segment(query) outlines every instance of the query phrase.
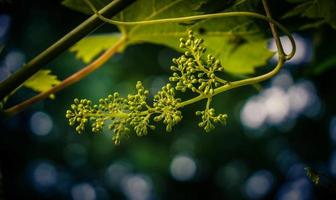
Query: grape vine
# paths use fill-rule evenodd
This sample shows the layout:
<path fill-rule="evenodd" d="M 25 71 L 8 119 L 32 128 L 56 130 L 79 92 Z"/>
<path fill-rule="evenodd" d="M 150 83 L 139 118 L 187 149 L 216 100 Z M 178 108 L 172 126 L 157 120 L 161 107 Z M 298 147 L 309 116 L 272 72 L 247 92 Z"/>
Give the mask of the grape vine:
<path fill-rule="evenodd" d="M 170 69 L 174 72 L 166 85 L 154 95 L 152 106 L 148 104 L 149 98 L 149 93 L 140 81 L 136 82 L 136 94 L 130 94 L 126 97 L 121 97 L 117 92 L 111 95 L 106 98 L 100 99 L 98 104 L 92 104 L 91 100 L 83 99 L 75 99 L 71 107 L 66 113 L 70 125 L 75 127 L 78 133 L 84 132 L 86 124 L 90 122 L 92 132 L 99 132 L 103 130 L 105 126 L 114 132 L 113 137 L 114 144 L 119 144 L 122 136 L 129 134 L 131 129 L 139 136 L 147 135 L 148 130 L 154 130 L 155 126 L 151 122 L 162 122 L 166 127 L 166 132 L 171 132 L 173 127 L 182 120 L 183 116 L 180 110 L 183 104 L 182 99 L 177 97 L 177 92 L 188 92 L 195 93 L 207 100 L 206 106 L 203 111 L 196 111 L 196 115 L 202 117 L 198 125 L 208 132 L 215 128 L 215 123 L 226 124 L 227 114 L 220 114 L 216 115 L 214 108 L 210 108 L 212 99 L 215 94 L 215 89 L 231 83 L 220 78 L 218 74 L 225 71 L 219 60 L 210 54 L 206 54 L 206 48 L 203 44 L 203 40 L 195 37 L 192 31 L 188 31 L 188 38 L 180 38 L 180 47 L 185 50 L 184 54 L 177 58 L 172 59 L 173 65 Z"/>
<path fill-rule="evenodd" d="M 118 92 L 104 99 L 100 99 L 98 104 L 92 104 L 90 100 L 84 99 L 81 100 L 75 99 L 71 107 L 66 113 L 70 125 L 75 126 L 76 132 L 82 133 L 89 122 L 93 132 L 100 132 L 106 127 L 113 131 L 113 140 L 115 144 L 119 144 L 123 135 L 129 135 L 131 128 L 139 136 L 147 135 L 149 129 L 154 131 L 155 127 L 154 122 L 158 122 L 162 121 L 166 127 L 166 131 L 170 132 L 175 125 L 181 121 L 183 117 L 180 108 L 202 100 L 206 100 L 206 105 L 204 110 L 196 111 L 196 115 L 201 117 L 201 121 L 197 124 L 207 132 L 215 128 L 216 123 L 226 124 L 227 114 L 220 114 L 216 115 L 214 108 L 211 108 L 211 103 L 214 96 L 218 94 L 237 87 L 257 83 L 268 79 L 274 76 L 281 68 L 285 62 L 293 57 L 295 53 L 295 43 L 293 38 L 286 28 L 271 18 L 267 3 L 263 0 L 263 4 L 266 12 L 266 16 L 255 13 L 247 12 L 239 12 L 219 13 L 185 17 L 152 20 L 135 22 L 125 22 L 112 20 L 104 17 L 94 7 L 89 0 L 85 0 L 91 9 L 101 20 L 114 25 L 124 25 L 129 26 L 141 24 L 153 24 L 168 23 L 219 17 L 234 16 L 247 16 L 261 19 L 269 22 L 273 37 L 277 46 L 278 62 L 272 71 L 262 75 L 232 82 L 225 80 L 220 77 L 220 73 L 224 73 L 224 69 L 219 60 L 213 56 L 206 53 L 206 48 L 203 44 L 203 39 L 196 37 L 190 29 L 187 38 L 180 38 L 180 42 L 179 47 L 184 50 L 184 54 L 177 58 L 172 59 L 173 64 L 170 69 L 173 72 L 167 84 L 154 96 L 152 105 L 148 104 L 149 100 L 149 91 L 145 89 L 140 80 L 136 85 L 136 93 L 128 95 L 127 97 L 120 97 Z M 276 27 L 283 31 L 291 41 L 292 46 L 292 50 L 288 55 L 284 52 Z M 179 93 L 189 92 L 199 95 L 190 99 L 183 101 L 177 97 Z"/>

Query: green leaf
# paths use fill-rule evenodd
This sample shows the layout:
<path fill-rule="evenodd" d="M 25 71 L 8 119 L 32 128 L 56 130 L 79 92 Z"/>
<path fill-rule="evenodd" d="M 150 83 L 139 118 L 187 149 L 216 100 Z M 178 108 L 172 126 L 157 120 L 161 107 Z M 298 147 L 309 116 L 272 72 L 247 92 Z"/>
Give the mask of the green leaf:
<path fill-rule="evenodd" d="M 81 40 L 72 47 L 70 49 L 71 52 L 75 52 L 77 58 L 81 60 L 86 63 L 90 62 L 98 55 L 104 50 L 108 49 L 109 48 L 120 39 L 121 35 L 121 34 L 117 33 L 114 33 L 110 34 L 105 34 L 89 36 Z M 123 49 L 122 47 L 120 51 Z"/>
<path fill-rule="evenodd" d="M 311 7 L 312 2 L 310 1 L 306 2 L 305 2 L 297 6 L 293 9 L 288 12 L 284 15 L 283 14 L 282 18 L 289 18 L 295 16 L 302 15 L 302 13 L 303 13 L 310 7 Z"/>
<path fill-rule="evenodd" d="M 188 29 L 192 29 L 197 34 L 205 40 L 205 44 L 208 48 L 208 53 L 214 54 L 221 59 L 222 63 L 226 68 L 227 72 L 239 74 L 244 74 L 253 73 L 255 68 L 264 65 L 273 54 L 267 50 L 267 41 L 262 33 L 264 32 L 264 28 L 262 29 L 256 24 L 254 20 L 244 17 L 232 17 L 228 18 L 200 20 L 191 22 L 178 23 L 126 26 L 118 26 L 122 33 L 126 34 L 128 39 L 128 45 L 136 44 L 146 42 L 164 45 L 182 51 L 178 46 L 180 37 L 185 37 Z M 113 19 L 121 21 L 138 21 L 179 17 L 203 14 L 202 8 L 209 2 L 202 0 L 138 0 L 123 11 Z M 233 1 L 233 6 L 227 8 L 223 11 L 252 10 L 251 6 L 255 6 L 255 0 L 247 1 Z"/>
<path fill-rule="evenodd" d="M 165 45 L 180 51 L 178 39 L 186 36 L 186 30 L 191 29 L 200 34 L 205 41 L 209 53 L 213 54 L 220 59 L 227 72 L 238 74 L 246 74 L 254 72 L 255 67 L 263 66 L 273 54 L 267 48 L 267 40 L 262 37 L 260 28 L 251 20 L 244 17 L 229 17 L 231 18 L 211 19 L 194 22 L 190 25 L 180 24 L 140 25 L 132 27 L 119 27 L 125 29 L 129 37 L 130 43 L 148 42 Z M 160 18 L 195 15 L 199 14 L 196 9 L 200 6 L 199 1 L 169 1 L 174 3 L 167 4 L 166 0 L 161 7 L 155 7 L 145 15 L 141 13 L 135 16 L 139 5 L 134 4 L 124 11 L 122 15 L 119 19 L 124 19 L 124 21 L 137 21 Z M 147 7 L 152 7 L 155 5 L 147 5 Z"/>
<path fill-rule="evenodd" d="M 60 83 L 60 82 L 57 78 L 57 76 L 50 74 L 51 72 L 51 70 L 40 70 L 30 78 L 23 83 L 23 86 L 27 88 L 31 89 L 37 92 L 43 92 L 47 91 L 53 87 L 54 86 Z M 54 98 L 54 95 L 50 95 L 50 98 Z"/>
<path fill-rule="evenodd" d="M 308 23 L 304 25 L 299 28 L 300 31 L 314 28 L 317 28 L 327 23 L 326 22 L 323 18 L 322 20 L 318 20 L 310 23 Z"/>
<path fill-rule="evenodd" d="M 204 42 L 208 45 L 214 46 L 211 49 L 215 56 L 220 56 L 219 58 L 224 67 L 224 70 L 234 74 L 250 74 L 254 73 L 255 67 L 259 66 L 263 66 L 267 64 L 267 61 L 275 54 L 267 49 L 267 45 L 268 41 L 266 40 L 259 40 L 251 42 L 244 42 L 236 44 L 230 44 L 231 41 L 224 41 L 220 44 L 216 38 L 214 38 L 213 41 Z M 209 38 L 205 38 L 205 41 L 211 39 Z"/>
<path fill-rule="evenodd" d="M 312 0 L 308 1 L 304 1 L 293 9 L 287 13 L 282 17 L 286 18 L 296 16 L 304 17 L 316 20 L 324 21 L 328 23 L 335 29 L 336 29 L 336 11 L 335 13 L 336 7 L 336 1 L 334 0 Z"/>

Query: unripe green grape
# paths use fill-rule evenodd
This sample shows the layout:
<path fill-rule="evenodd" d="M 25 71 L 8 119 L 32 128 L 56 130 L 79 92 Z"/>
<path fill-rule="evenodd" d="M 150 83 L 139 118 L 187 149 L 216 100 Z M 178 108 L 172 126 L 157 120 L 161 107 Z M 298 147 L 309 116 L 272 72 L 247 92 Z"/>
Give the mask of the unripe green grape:
<path fill-rule="evenodd" d="M 172 126 L 168 125 L 166 127 L 166 131 L 169 132 L 173 131 L 172 130 Z"/>

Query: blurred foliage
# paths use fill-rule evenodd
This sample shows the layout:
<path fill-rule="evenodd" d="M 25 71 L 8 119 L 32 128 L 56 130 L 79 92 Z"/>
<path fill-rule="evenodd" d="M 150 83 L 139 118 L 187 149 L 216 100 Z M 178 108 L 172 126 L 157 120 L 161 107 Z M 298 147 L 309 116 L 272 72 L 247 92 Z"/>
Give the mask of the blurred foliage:
<path fill-rule="evenodd" d="M 286 0 L 289 2 L 299 4 L 294 8 L 283 16 L 283 18 L 295 17 L 299 16 L 300 17 L 305 17 L 311 19 L 312 21 L 301 26 L 301 29 L 312 28 L 318 27 L 324 23 L 328 23 L 329 24 L 335 29 L 336 29 L 336 12 L 335 14 L 336 6 L 336 2 L 332 0 L 308 0 L 310 1 L 304 0 Z"/>
<path fill-rule="evenodd" d="M 327 58 L 324 62 L 320 63 L 314 67 L 313 74 L 318 75 L 325 72 L 326 71 L 336 66 L 336 58 L 332 56 L 329 58 Z"/>
<path fill-rule="evenodd" d="M 313 169 L 309 167 L 305 167 L 304 169 L 305 169 L 307 175 L 310 179 L 315 185 L 318 185 L 320 181 L 320 177 Z"/>

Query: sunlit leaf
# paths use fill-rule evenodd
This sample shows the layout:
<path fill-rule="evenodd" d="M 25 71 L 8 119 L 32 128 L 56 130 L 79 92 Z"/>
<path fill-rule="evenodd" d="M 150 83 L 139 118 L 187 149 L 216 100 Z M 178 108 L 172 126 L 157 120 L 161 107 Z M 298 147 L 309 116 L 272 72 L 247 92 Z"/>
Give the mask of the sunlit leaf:
<path fill-rule="evenodd" d="M 57 78 L 57 76 L 50 74 L 51 72 L 51 70 L 40 70 L 30 78 L 23 83 L 23 87 L 24 86 L 37 92 L 43 92 L 47 91 L 56 85 L 60 83 L 60 82 Z M 50 95 L 50 98 L 54 98 L 54 95 Z"/>
<path fill-rule="evenodd" d="M 108 49 L 109 48 L 120 39 L 121 35 L 122 34 L 117 34 L 111 33 L 113 34 L 106 34 L 89 36 L 81 40 L 72 47 L 71 46 L 70 51 L 75 52 L 77 58 L 81 60 L 86 63 L 90 62 L 98 55 L 104 50 Z"/>
<path fill-rule="evenodd" d="M 189 26 L 182 24 L 169 24 L 136 26 L 128 28 L 123 27 L 128 31 L 130 42 L 138 43 L 141 42 L 149 42 L 166 45 L 180 51 L 178 39 L 186 36 L 186 29 L 191 29 L 200 34 L 205 41 L 205 44 L 208 48 L 208 52 L 213 54 L 220 59 L 227 72 L 243 74 L 253 73 L 255 67 L 264 65 L 273 54 L 266 47 L 266 41 L 260 33 L 261 31 L 257 25 L 253 21 L 243 17 L 229 17 L 231 18 L 212 19 L 199 21 L 195 22 Z M 163 4 L 154 10 L 160 10 L 144 16 L 139 15 L 135 16 L 136 5 L 125 10 L 125 13 L 134 13 L 130 17 L 125 14 L 119 18 L 128 21 L 138 21 L 146 19 L 150 19 L 163 18 L 169 16 L 182 16 L 200 14 L 195 12 L 200 4 L 183 1 L 174 1 L 176 4 Z M 147 7 L 153 7 L 153 5 L 149 6 Z"/>
<path fill-rule="evenodd" d="M 239 74 L 244 74 L 253 73 L 255 68 L 264 65 L 273 54 L 266 48 L 267 44 L 263 34 L 264 30 L 257 25 L 254 20 L 244 17 L 229 17 L 231 18 L 211 19 L 181 23 L 174 23 L 146 25 L 124 26 L 118 26 L 121 31 L 128 36 L 128 45 L 146 42 L 165 45 L 180 51 L 178 39 L 181 37 L 185 37 L 188 29 L 192 29 L 197 34 L 205 40 L 205 44 L 208 48 L 208 53 L 215 54 L 226 68 L 227 72 Z M 146 0 L 138 0 L 123 11 L 113 19 L 123 21 L 138 21 L 167 18 L 179 17 L 197 15 L 205 12 L 201 9 L 209 2 L 197 0 L 154 0 L 150 1 Z M 224 11 L 243 10 L 249 10 L 251 5 L 255 5 L 255 1 L 234 1 L 232 5 L 240 5 L 232 7 L 229 3 L 228 6 Z"/>

